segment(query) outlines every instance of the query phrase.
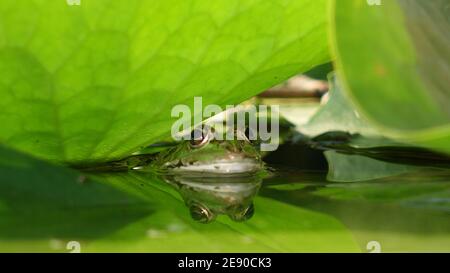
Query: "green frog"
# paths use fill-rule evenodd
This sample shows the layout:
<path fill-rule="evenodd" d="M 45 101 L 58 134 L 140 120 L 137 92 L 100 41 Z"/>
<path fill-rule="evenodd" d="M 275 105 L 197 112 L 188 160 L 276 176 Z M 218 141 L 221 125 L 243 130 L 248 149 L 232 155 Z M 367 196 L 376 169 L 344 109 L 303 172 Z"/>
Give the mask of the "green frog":
<path fill-rule="evenodd" d="M 190 140 L 183 141 L 173 147 L 158 154 L 148 167 L 157 171 L 163 179 L 174 187 L 179 192 L 188 208 L 193 219 L 202 223 L 210 223 L 220 214 L 226 215 L 234 221 L 245 221 L 251 218 L 254 213 L 253 199 L 260 187 L 264 168 L 260 153 L 247 138 L 244 133 L 236 130 L 232 133 L 236 136 L 233 140 L 220 140 L 213 128 L 204 125 L 192 131 Z"/>
<path fill-rule="evenodd" d="M 187 175 L 200 175 L 204 177 L 210 175 L 242 175 L 256 173 L 264 169 L 263 163 L 259 152 L 242 132 L 235 131 L 236 137 L 232 140 L 221 140 L 215 136 L 214 128 L 203 126 L 192 131 L 190 140 L 186 140 L 181 142 L 175 146 L 159 153 L 150 164 L 149 167 L 159 172 L 165 172 L 182 174 Z"/>

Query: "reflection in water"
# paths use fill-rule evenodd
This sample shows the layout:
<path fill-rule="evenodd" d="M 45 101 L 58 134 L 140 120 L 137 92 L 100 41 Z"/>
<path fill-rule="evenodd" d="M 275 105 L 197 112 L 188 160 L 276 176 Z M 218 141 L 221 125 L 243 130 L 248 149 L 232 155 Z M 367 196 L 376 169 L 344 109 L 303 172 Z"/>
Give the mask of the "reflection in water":
<path fill-rule="evenodd" d="M 321 182 L 320 177 L 311 175 L 306 181 L 298 177 L 298 182 L 287 187 L 282 176 L 268 179 L 260 191 L 260 195 L 296 206 L 333 216 L 346 226 L 363 250 L 368 242 L 375 240 L 381 243 L 384 251 L 450 251 L 450 174 L 446 172 L 421 172 L 363 182 L 338 183 L 334 182 Z"/>
<path fill-rule="evenodd" d="M 450 251 L 450 157 L 420 148 L 403 146 L 386 145 L 386 140 L 382 140 L 385 146 L 371 147 L 373 140 L 368 141 L 338 132 L 333 132 L 308 141 L 314 147 L 325 151 L 325 158 L 318 155 L 320 151 L 309 148 L 308 143 L 300 142 L 295 143 L 289 142 L 285 143 L 276 151 L 268 155 L 264 160 L 275 165 L 286 166 L 285 158 L 289 160 L 288 169 L 281 168 L 271 177 L 264 179 L 259 195 L 299 207 L 331 215 L 343 223 L 350 230 L 362 249 L 366 247 L 367 243 L 374 240 L 381 243 L 384 251 Z M 313 164 L 318 162 L 317 158 L 327 161 L 328 166 Z M 308 158 L 314 158 L 312 163 L 308 162 Z"/>
<path fill-rule="evenodd" d="M 197 221 L 203 223 L 210 223 L 220 214 L 228 215 L 229 218 L 238 222 L 245 221 L 251 218 L 254 213 L 253 199 L 256 195 L 261 185 L 262 178 L 258 175 L 228 175 L 215 176 L 185 175 L 167 175 L 163 176 L 164 180 L 174 187 L 179 192 L 190 212 L 192 218 Z"/>
<path fill-rule="evenodd" d="M 397 143 L 391 140 L 380 137 L 366 137 L 359 134 L 350 134 L 346 132 L 338 131 L 327 132 L 307 141 L 308 145 L 316 149 L 327 151 L 332 150 L 344 154 L 364 156 L 365 157 L 386 162 L 423 167 L 450 168 L 450 157 L 446 154 L 424 148 L 411 146 L 401 143 Z"/>
<path fill-rule="evenodd" d="M 170 235 L 167 239 L 179 243 L 178 234 L 169 231 L 174 222 L 193 228 L 195 234 L 208 234 L 213 241 L 222 236 L 235 236 L 235 230 L 248 237 L 258 237 L 262 229 L 267 235 L 262 241 L 278 238 L 280 244 L 295 244 L 293 250 L 325 248 L 332 244 L 324 238 L 335 228 L 322 221 L 314 222 L 312 215 L 319 215 L 338 221 L 352 237 L 347 238 L 340 233 L 332 238 L 339 242 L 334 245 L 334 251 L 345 249 L 341 242 L 357 242 L 361 250 L 366 251 L 367 242 L 378 241 L 384 251 L 450 251 L 450 174 L 448 170 L 435 168 L 415 168 L 419 164 L 411 164 L 414 168 L 402 169 L 398 163 L 396 150 L 402 156 L 409 150 L 388 148 L 388 160 L 383 161 L 383 157 L 367 157 L 363 154 L 352 154 L 353 147 L 343 154 L 338 147 L 345 139 L 329 143 L 340 156 L 323 156 L 323 151 L 314 149 L 305 144 L 285 142 L 276 152 L 265 155 L 264 161 L 272 166 L 283 166 L 268 176 L 244 174 L 229 176 L 222 174 L 210 174 L 190 172 L 178 173 L 153 173 L 146 170 L 125 172 L 120 180 L 121 174 L 115 173 L 108 182 L 126 191 L 150 201 L 144 204 L 154 211 L 144 227 Z M 250 225 L 229 222 L 224 226 L 220 218 L 214 221 L 218 215 L 226 215 L 233 220 L 240 222 L 249 220 Z M 414 163 L 430 155 L 413 149 L 410 154 L 414 154 Z M 189 212 L 194 220 L 210 225 L 200 225 L 189 220 Z M 331 165 L 334 170 L 334 177 L 327 170 Z M 352 182 L 331 182 L 339 179 Z M 153 239 L 156 246 L 164 245 Z M 179 201 L 181 196 L 187 208 Z M 174 215 L 166 211 L 175 209 Z M 226 230 L 230 225 L 234 231 Z M 253 203 L 255 197 L 256 215 Z M 221 231 L 219 235 L 212 231 Z M 360 160 L 364 157 L 371 160 Z M 382 151 L 376 155 L 384 155 Z"/>

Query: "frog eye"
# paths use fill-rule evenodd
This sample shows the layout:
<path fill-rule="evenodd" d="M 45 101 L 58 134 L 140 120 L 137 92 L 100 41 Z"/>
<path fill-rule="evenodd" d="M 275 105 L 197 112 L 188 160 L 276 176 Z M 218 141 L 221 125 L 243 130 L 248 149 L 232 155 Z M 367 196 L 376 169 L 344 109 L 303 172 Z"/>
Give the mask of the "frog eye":
<path fill-rule="evenodd" d="M 198 148 L 202 147 L 208 143 L 209 143 L 211 136 L 211 131 L 209 127 L 205 126 L 204 127 L 200 127 L 195 129 L 191 132 L 191 136 L 190 141 L 189 143 L 192 148 Z"/>
<path fill-rule="evenodd" d="M 254 206 L 252 202 L 248 207 L 244 208 L 242 207 L 240 207 L 232 214 L 228 216 L 234 221 L 241 222 L 249 220 L 254 214 Z"/>
<path fill-rule="evenodd" d="M 209 223 L 214 220 L 215 216 L 208 208 L 199 204 L 194 204 L 190 206 L 190 213 L 192 218 L 196 221 L 202 223 Z"/>

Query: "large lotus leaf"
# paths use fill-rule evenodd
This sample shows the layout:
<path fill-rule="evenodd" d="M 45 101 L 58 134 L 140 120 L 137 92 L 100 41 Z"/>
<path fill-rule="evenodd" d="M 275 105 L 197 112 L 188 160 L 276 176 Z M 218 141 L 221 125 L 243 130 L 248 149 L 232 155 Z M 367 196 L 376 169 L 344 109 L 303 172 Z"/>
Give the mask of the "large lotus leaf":
<path fill-rule="evenodd" d="M 43 158 L 61 162 L 100 161 L 123 157 L 146 145 L 169 135 L 172 123 L 171 108 L 178 104 L 193 105 L 193 96 L 203 96 L 203 104 L 236 104 L 297 73 L 329 60 L 326 35 L 327 21 L 325 0 L 261 1 L 217 0 L 213 1 L 143 0 L 116 1 L 104 0 L 81 1 L 81 6 L 69 5 L 64 1 L 49 1 L 41 0 L 27 1 L 1 0 L 0 5 L 0 142 Z"/>
<path fill-rule="evenodd" d="M 363 115 L 373 121 L 384 133 L 397 138 L 450 153 L 450 87 L 448 79 L 450 68 L 450 36 L 449 3 L 445 0 L 424 1 L 404 0 L 380 1 L 381 5 L 369 5 L 369 2 L 360 0 L 334 0 L 332 36 L 333 50 L 338 72 L 345 85 L 345 87 Z"/>

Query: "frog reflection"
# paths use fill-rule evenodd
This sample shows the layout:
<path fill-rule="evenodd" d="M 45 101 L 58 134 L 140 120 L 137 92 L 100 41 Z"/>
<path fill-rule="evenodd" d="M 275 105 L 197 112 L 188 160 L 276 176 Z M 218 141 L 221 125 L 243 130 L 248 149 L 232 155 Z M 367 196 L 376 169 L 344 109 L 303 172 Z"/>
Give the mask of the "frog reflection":
<path fill-rule="evenodd" d="M 220 176 L 212 177 L 190 176 L 182 176 L 177 175 L 173 176 L 167 176 L 163 178 L 178 190 L 190 211 L 191 217 L 195 220 L 202 223 L 209 223 L 215 220 L 218 215 L 222 214 L 226 215 L 231 219 L 238 222 L 246 221 L 252 217 L 254 213 L 253 199 L 256 195 L 260 187 L 262 179 L 258 176 L 253 175 L 247 176 Z"/>

